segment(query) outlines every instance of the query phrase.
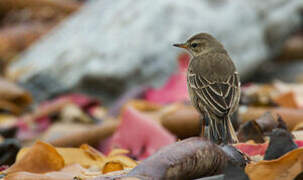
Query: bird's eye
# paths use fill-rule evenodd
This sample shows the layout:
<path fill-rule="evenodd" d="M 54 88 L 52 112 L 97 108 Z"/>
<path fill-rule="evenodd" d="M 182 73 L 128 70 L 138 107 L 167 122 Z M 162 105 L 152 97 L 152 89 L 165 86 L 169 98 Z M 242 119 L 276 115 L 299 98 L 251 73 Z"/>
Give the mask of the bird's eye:
<path fill-rule="evenodd" d="M 191 46 L 192 48 L 196 48 L 198 45 L 198 43 L 192 43 Z"/>

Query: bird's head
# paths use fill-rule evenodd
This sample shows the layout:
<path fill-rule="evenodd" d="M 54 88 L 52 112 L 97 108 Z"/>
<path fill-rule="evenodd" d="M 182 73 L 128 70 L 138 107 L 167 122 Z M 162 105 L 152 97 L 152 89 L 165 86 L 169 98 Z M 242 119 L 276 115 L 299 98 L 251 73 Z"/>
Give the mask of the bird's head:
<path fill-rule="evenodd" d="M 185 43 L 175 44 L 173 45 L 177 47 L 186 49 L 192 56 L 197 56 L 202 55 L 208 52 L 215 50 L 224 50 L 222 44 L 209 34 L 205 33 L 201 33 L 197 34 L 188 39 Z"/>

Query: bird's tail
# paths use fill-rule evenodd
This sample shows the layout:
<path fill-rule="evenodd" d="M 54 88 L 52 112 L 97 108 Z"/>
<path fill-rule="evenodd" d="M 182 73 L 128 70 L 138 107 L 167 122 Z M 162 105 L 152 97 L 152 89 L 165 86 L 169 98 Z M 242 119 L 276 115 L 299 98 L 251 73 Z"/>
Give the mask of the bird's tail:
<path fill-rule="evenodd" d="M 235 131 L 230 120 L 230 117 L 228 116 L 223 117 L 223 118 L 215 116 L 208 116 L 208 125 L 205 127 L 204 134 L 208 139 L 217 144 L 237 143 L 238 141 Z"/>

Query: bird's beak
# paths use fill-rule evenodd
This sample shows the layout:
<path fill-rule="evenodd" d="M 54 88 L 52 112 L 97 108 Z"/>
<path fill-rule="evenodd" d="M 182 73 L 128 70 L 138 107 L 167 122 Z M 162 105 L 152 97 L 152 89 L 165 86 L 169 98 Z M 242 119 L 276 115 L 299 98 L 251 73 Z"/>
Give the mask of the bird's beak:
<path fill-rule="evenodd" d="M 173 46 L 181 48 L 187 49 L 187 47 L 188 47 L 186 43 L 183 43 L 179 44 L 173 44 Z"/>

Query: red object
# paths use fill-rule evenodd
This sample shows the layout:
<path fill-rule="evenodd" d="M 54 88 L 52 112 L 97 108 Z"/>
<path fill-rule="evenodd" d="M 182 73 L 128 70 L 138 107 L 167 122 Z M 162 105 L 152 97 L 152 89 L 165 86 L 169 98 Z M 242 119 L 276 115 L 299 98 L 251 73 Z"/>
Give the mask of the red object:
<path fill-rule="evenodd" d="M 38 132 L 42 132 L 48 129 L 48 128 L 51 124 L 51 118 L 47 116 L 43 117 L 42 117 L 35 120 L 36 122 L 37 127 L 36 127 Z"/>
<path fill-rule="evenodd" d="M 239 143 L 234 146 L 242 152 L 250 156 L 261 155 L 262 157 L 265 153 L 267 149 L 268 145 L 268 143 L 258 144 L 251 144 L 243 143 Z M 295 140 L 295 142 L 298 146 L 299 147 L 303 147 L 303 140 Z"/>
<path fill-rule="evenodd" d="M 165 104 L 174 102 L 179 101 L 184 101 L 189 100 L 189 99 L 186 82 L 186 73 L 190 57 L 188 54 L 182 54 L 178 57 L 179 67 L 178 72 L 172 74 L 168 80 L 164 85 L 164 86 L 158 89 L 150 89 L 146 91 L 145 98 L 146 100 L 154 103 Z"/>
<path fill-rule="evenodd" d="M 1 165 L 0 168 L 0 172 L 5 170 L 9 168 L 9 166 L 7 165 Z"/>
<path fill-rule="evenodd" d="M 258 144 L 253 144 L 239 143 L 234 146 L 242 152 L 248 155 L 249 156 L 261 155 L 262 156 L 264 155 L 268 146 L 268 143 Z"/>
<path fill-rule="evenodd" d="M 155 120 L 151 119 L 138 110 L 131 106 L 127 106 L 124 110 L 122 114 L 122 121 L 120 125 L 110 141 L 109 146 L 109 150 L 105 153 L 108 153 L 111 149 L 115 148 L 119 148 L 128 149 L 133 157 L 135 157 L 140 160 L 146 158 L 154 153 L 160 148 L 167 145 L 175 142 L 176 138 L 165 129 L 157 122 Z"/>

